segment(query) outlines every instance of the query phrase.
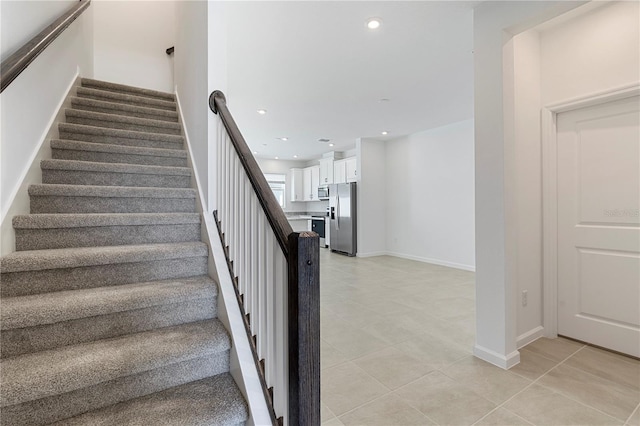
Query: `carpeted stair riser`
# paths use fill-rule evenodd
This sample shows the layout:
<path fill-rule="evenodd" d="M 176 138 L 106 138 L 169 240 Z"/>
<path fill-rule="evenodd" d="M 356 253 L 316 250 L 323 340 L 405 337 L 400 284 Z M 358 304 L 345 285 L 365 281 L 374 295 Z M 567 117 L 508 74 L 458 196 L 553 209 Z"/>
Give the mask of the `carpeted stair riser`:
<path fill-rule="evenodd" d="M 148 89 L 141 88 L 120 84 L 91 79 L 86 78 L 82 78 L 81 83 L 82 87 L 92 88 L 111 92 L 129 94 L 137 96 L 173 102 L 176 99 L 174 94 Z"/>
<path fill-rule="evenodd" d="M 201 236 L 200 225 L 201 224 L 146 225 L 116 226 L 82 227 L 43 229 L 16 229 L 16 251 L 51 249 L 63 248 L 144 244 L 167 243 L 194 241 L 200 241 Z"/>
<path fill-rule="evenodd" d="M 12 330 L 2 330 L 1 341 L 2 358 L 11 357 L 19 355 L 104 339 L 110 338 L 198 321 L 216 318 L 216 299 L 212 296 L 208 298 L 202 298 L 185 302 L 171 303 L 134 310 L 90 317 L 35 327 L 29 327 Z"/>
<path fill-rule="evenodd" d="M 31 185 L 28 190 L 30 197 L 30 206 L 32 214 L 41 213 L 167 213 L 171 212 L 182 213 L 195 213 L 195 191 L 191 189 L 139 188 L 108 186 L 54 185 Z"/>
<path fill-rule="evenodd" d="M 74 247 L 85 247 L 169 243 L 200 240 L 200 215 L 196 213 L 151 213 L 149 214 L 49 214 L 21 215 L 13 217 L 13 224 L 16 234 L 16 251 L 52 249 Z"/>
<path fill-rule="evenodd" d="M 181 135 L 181 127 L 178 123 L 174 123 L 163 121 L 121 116 L 94 112 L 66 109 L 66 119 L 67 123 L 90 126 L 149 133 L 176 135 Z"/>
<path fill-rule="evenodd" d="M 58 421 L 135 398 L 144 396 L 195 381 L 225 373 L 229 368 L 229 350 L 219 353 L 215 358 L 209 355 L 169 365 L 146 372 L 125 376 L 120 378 L 77 390 L 20 404 L 4 407 L 0 412 L 0 424 L 30 426 L 49 424 Z M 127 424 L 125 423 L 109 423 L 112 425 Z M 142 425 L 151 423 L 138 423 Z"/>
<path fill-rule="evenodd" d="M 226 373 L 217 376 L 190 383 L 155 394 L 146 396 L 60 422 L 55 426 L 81 426 L 134 424 L 139 425 L 147 424 L 161 426 L 188 425 L 192 426 L 219 425 L 244 425 L 246 418 L 246 405 L 230 374 Z M 189 405 L 183 402 L 189 400 Z"/>
<path fill-rule="evenodd" d="M 46 184 L 96 185 L 101 186 L 105 186 L 109 185 L 116 186 L 149 187 L 190 188 L 191 176 L 183 176 L 131 173 L 83 171 L 59 170 L 50 170 L 42 170 L 43 175 L 42 182 Z"/>
<path fill-rule="evenodd" d="M 83 87 L 78 87 L 76 93 L 77 97 L 97 100 L 115 103 L 120 103 L 125 105 L 161 109 L 169 111 L 176 111 L 177 109 L 175 102 L 166 101 L 120 93 L 113 92 L 89 88 Z"/>
<path fill-rule="evenodd" d="M 129 146 L 180 150 L 184 150 L 184 138 L 179 135 L 164 134 L 134 131 L 130 130 L 116 129 L 68 123 L 63 123 L 59 124 L 59 139 L 100 144 Z"/>
<path fill-rule="evenodd" d="M 111 145 L 106 145 L 98 143 L 90 143 L 64 140 L 64 141 L 51 141 L 52 155 L 52 159 L 105 163 L 133 164 L 154 166 L 175 167 L 186 167 L 187 163 L 187 158 L 183 155 L 184 151 L 169 149 L 165 149 Z"/>
<path fill-rule="evenodd" d="M 87 267 L 6 273 L 2 273 L 2 297 L 22 296 L 57 291 L 69 290 L 126 284 L 143 281 L 153 281 L 174 278 L 183 278 L 207 274 L 207 257 L 191 257 L 190 258 L 162 260 L 145 262 L 123 263 L 112 265 L 103 265 Z"/>
<path fill-rule="evenodd" d="M 88 266 L 14 272 L 7 272 L 2 274 L 1 292 L 2 297 L 13 297 L 59 291 L 82 289 L 126 284 L 149 281 L 190 277 L 207 274 L 207 257 L 205 256 L 186 257 L 125 263 L 117 263 Z"/>
<path fill-rule="evenodd" d="M 156 108 L 150 108 L 139 106 L 135 106 L 119 103 L 76 97 L 71 97 L 71 107 L 76 110 L 97 112 L 116 115 L 165 121 L 178 123 L 178 116 L 177 112 L 170 111 Z"/>

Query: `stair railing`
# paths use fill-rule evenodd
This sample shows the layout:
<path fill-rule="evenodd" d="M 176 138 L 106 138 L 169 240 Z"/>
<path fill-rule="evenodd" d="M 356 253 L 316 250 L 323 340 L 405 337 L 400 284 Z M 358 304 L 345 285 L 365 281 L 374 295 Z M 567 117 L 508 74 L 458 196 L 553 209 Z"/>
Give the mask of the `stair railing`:
<path fill-rule="evenodd" d="M 7 58 L 0 65 L 0 92 L 4 91 L 14 79 L 18 77 L 28 66 L 32 62 L 61 34 L 89 7 L 91 0 L 81 0 L 44 29 Z"/>
<path fill-rule="evenodd" d="M 214 90 L 209 99 L 209 105 L 221 122 L 217 136 L 217 209 L 214 214 L 221 240 L 227 256 L 227 263 L 234 282 L 238 303 L 244 315 L 245 326 L 274 424 L 308 426 L 320 425 L 320 323 L 319 300 L 319 236 L 312 232 L 293 232 L 291 227 L 226 105 L 226 98 L 222 92 Z"/>

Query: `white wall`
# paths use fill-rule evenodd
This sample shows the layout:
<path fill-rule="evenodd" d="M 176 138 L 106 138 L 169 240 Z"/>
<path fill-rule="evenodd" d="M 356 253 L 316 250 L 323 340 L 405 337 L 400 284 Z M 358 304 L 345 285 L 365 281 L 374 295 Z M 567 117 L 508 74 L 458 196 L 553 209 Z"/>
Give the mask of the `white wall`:
<path fill-rule="evenodd" d="M 42 1 L 6 0 L 0 2 L 1 29 L 0 27 L 1 37 L 1 59 L 5 59 L 72 7 L 77 4 L 77 0 Z"/>
<path fill-rule="evenodd" d="M 589 12 L 540 33 L 541 55 L 542 101 L 544 105 L 640 81 L 640 3 L 636 1 L 610 2 Z"/>
<path fill-rule="evenodd" d="M 173 74 L 173 58 L 165 53 L 168 47 L 174 46 L 176 37 L 175 1 L 126 1 L 92 0 L 95 18 L 94 29 L 94 62 L 95 78 L 108 81 L 167 92 L 174 92 Z M 199 36 L 205 38 L 206 31 Z"/>
<path fill-rule="evenodd" d="M 8 251 L 5 236 L 12 232 L 5 225 L 10 223 L 9 211 L 11 207 L 11 215 L 28 213 L 29 203 L 26 186 L 42 181 L 38 164 L 31 168 L 34 160 L 45 155 L 49 147 L 45 143 L 46 134 L 54 124 L 58 110 L 78 74 L 92 76 L 92 38 L 93 4 L 13 81 L 0 96 L 0 219 L 3 231 L 2 254 Z M 23 41 L 30 34 L 39 32 L 43 22 L 55 20 L 59 14 L 57 8 L 49 8 L 41 2 L 21 2 L 20 6 L 6 7 L 2 1 L 2 36 L 17 41 Z M 22 23 L 20 27 L 14 26 L 14 22 Z M 44 15 L 41 10 L 48 10 Z M 14 249 L 10 242 L 10 250 Z"/>
<path fill-rule="evenodd" d="M 175 90 L 178 96 L 184 120 L 184 129 L 188 136 L 194 162 L 193 164 L 203 198 L 204 210 L 211 213 L 209 194 L 210 175 L 214 175 L 214 170 L 209 167 L 209 156 L 216 150 L 210 148 L 208 139 L 209 133 L 208 125 L 210 112 L 208 108 L 209 84 L 207 72 L 208 68 L 208 40 L 207 36 L 208 14 L 208 2 L 202 1 L 181 1 L 176 3 L 175 17 L 177 30 L 175 48 Z"/>
<path fill-rule="evenodd" d="M 517 280 L 518 296 L 525 290 L 529 293 L 527 307 L 517 302 L 517 325 L 518 347 L 543 333 L 542 250 L 542 176 L 540 120 L 540 108 L 546 105 L 640 81 L 640 38 L 638 18 L 640 14 L 640 4 L 636 2 L 615 2 L 586 5 L 554 20 L 514 37 L 514 99 L 515 121 L 514 127 L 517 213 Z"/>
<path fill-rule="evenodd" d="M 474 147 L 473 120 L 467 120 L 438 128 L 414 134 L 386 142 L 385 153 L 387 174 L 386 181 L 386 199 L 387 203 L 386 218 L 387 227 L 386 232 L 387 249 L 390 254 L 407 258 L 471 270 L 475 269 L 474 208 Z"/>
<path fill-rule="evenodd" d="M 386 190 L 387 168 L 385 156 L 385 141 L 361 138 L 356 141 L 357 175 L 357 188 L 356 192 L 357 204 L 357 256 L 362 257 L 383 255 L 387 253 L 386 238 L 386 227 L 387 223 L 386 210 L 387 201 Z"/>
<path fill-rule="evenodd" d="M 477 328 L 474 352 L 478 357 L 507 369 L 519 362 L 519 354 L 516 347 L 517 333 L 517 205 L 515 181 L 515 162 L 514 69 L 513 36 L 560 14 L 579 6 L 581 2 L 564 2 L 560 1 L 542 2 L 515 1 L 511 2 L 485 2 L 474 8 L 474 84 L 475 135 L 476 205 L 476 317 Z"/>

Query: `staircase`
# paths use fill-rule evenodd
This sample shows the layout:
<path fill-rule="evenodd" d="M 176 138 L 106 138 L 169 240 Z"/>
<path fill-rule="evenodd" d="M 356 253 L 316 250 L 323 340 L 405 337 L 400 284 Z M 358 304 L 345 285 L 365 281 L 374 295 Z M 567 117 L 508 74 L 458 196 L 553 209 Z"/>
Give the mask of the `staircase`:
<path fill-rule="evenodd" d="M 53 159 L 42 161 L 42 184 L 29 186 L 31 215 L 13 217 L 17 251 L 1 259 L 1 371 L 0 422 L 4 425 L 227 425 L 244 424 L 248 417 L 247 405 L 229 372 L 230 337 L 216 316 L 218 286 L 207 274 L 208 247 L 200 241 L 200 217 L 196 210 L 196 191 L 191 188 L 191 171 L 187 166 L 187 155 L 173 95 L 83 78 L 66 112 L 66 123 L 59 125 L 59 139 L 51 141 Z"/>

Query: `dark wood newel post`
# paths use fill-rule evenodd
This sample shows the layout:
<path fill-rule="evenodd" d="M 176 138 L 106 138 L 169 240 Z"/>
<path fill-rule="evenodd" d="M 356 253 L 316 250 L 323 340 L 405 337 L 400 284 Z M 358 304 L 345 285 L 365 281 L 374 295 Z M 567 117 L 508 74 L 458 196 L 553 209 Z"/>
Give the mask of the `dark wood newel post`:
<path fill-rule="evenodd" d="M 319 235 L 313 232 L 293 232 L 288 236 L 289 250 L 288 263 L 289 267 L 288 275 L 289 365 L 289 426 L 320 426 L 320 303 L 319 280 Z"/>

